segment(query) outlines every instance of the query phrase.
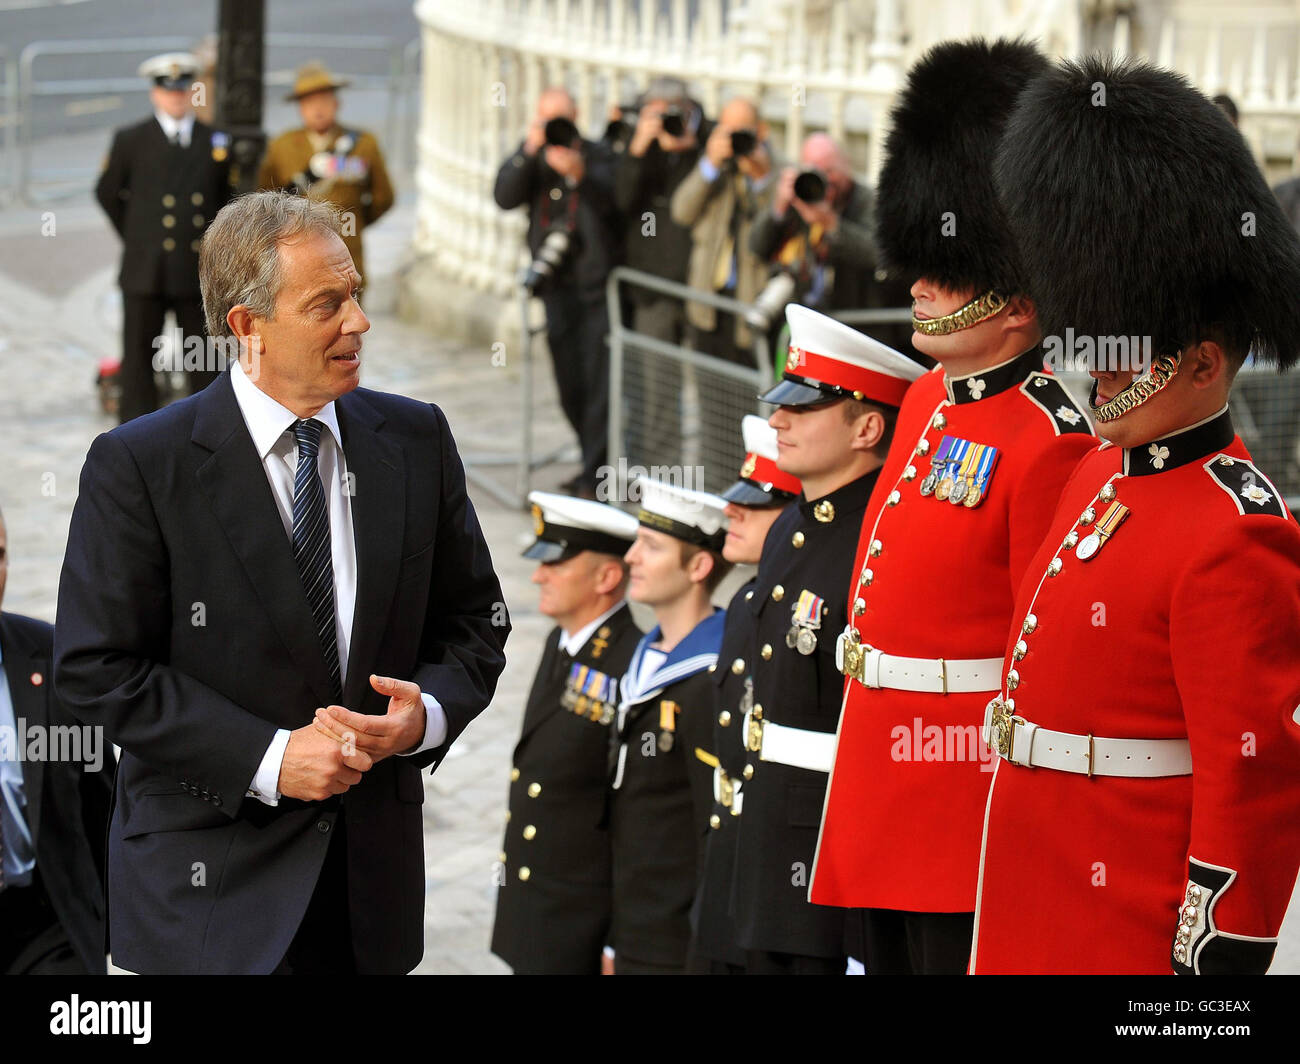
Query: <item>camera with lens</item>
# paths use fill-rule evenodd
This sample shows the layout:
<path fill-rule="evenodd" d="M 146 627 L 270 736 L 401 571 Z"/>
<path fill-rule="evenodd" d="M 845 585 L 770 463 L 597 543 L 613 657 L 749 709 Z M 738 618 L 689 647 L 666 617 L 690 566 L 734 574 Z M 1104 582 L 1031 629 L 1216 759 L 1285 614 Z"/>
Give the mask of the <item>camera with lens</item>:
<path fill-rule="evenodd" d="M 545 124 L 544 131 L 545 143 L 550 146 L 565 148 L 574 148 L 581 139 L 580 131 L 574 122 L 563 116 L 558 116 L 551 119 Z"/>
<path fill-rule="evenodd" d="M 758 144 L 757 134 L 751 130 L 733 130 L 730 134 L 731 144 L 733 156 L 738 157 L 747 156 L 754 151 Z"/>
<path fill-rule="evenodd" d="M 795 179 L 793 186 L 793 193 L 796 198 L 807 204 L 814 204 L 821 203 L 826 197 L 829 187 L 826 175 L 817 169 L 806 169 L 799 173 Z"/>
<path fill-rule="evenodd" d="M 522 283 L 529 293 L 535 295 L 550 283 L 563 266 L 566 258 L 573 244 L 572 236 L 566 229 L 554 228 L 547 232 L 532 262 L 524 273 Z"/>
<path fill-rule="evenodd" d="M 766 330 L 784 313 L 785 308 L 795 294 L 797 283 L 792 273 L 784 269 L 774 272 L 745 315 L 746 322 L 755 329 Z"/>

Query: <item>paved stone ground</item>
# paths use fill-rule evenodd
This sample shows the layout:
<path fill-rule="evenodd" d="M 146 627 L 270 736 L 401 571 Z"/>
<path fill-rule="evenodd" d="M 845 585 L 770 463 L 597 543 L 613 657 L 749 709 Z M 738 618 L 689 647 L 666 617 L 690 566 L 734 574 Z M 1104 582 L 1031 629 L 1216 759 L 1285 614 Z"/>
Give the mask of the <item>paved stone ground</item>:
<path fill-rule="evenodd" d="M 97 358 L 116 351 L 118 340 L 115 274 L 116 241 L 96 209 L 83 199 L 58 206 L 56 236 L 40 236 L 40 212 L 15 208 L 0 213 L 0 503 L 6 515 L 12 561 L 5 607 L 53 621 L 58 577 L 81 464 L 91 439 L 114 423 L 98 411 L 92 385 Z M 530 537 L 525 514 L 471 488 L 514 619 L 506 669 L 492 706 L 467 730 L 439 771 L 426 779 L 426 952 L 418 973 L 500 973 L 506 969 L 487 949 L 493 906 L 492 866 L 500 846 L 510 758 L 528 688 L 549 622 L 538 614 L 529 577 L 532 566 L 518 555 Z M 398 321 L 389 312 L 392 271 L 398 267 L 413 219 L 409 201 L 403 203 L 368 236 L 368 256 L 374 276 L 368 283 L 372 327 L 363 352 L 365 384 L 439 403 L 447 413 L 463 453 L 500 451 L 518 437 L 518 353 L 507 351 L 507 367 L 493 367 L 490 351 L 454 346 Z M 536 411 L 539 452 L 563 446 L 568 440 L 544 361 L 539 367 Z M 1274 971 L 1300 973 L 1300 915 L 1287 921 Z M 552 466 L 536 474 L 534 487 L 552 488 L 577 467 Z"/>

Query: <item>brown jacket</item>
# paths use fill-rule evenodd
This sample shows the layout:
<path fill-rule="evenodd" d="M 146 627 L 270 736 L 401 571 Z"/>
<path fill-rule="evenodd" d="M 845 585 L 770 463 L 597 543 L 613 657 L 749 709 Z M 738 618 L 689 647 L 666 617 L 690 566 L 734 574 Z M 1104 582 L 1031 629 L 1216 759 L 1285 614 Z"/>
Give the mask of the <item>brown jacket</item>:
<path fill-rule="evenodd" d="M 310 198 L 331 202 L 345 213 L 343 238 L 351 253 L 358 271 L 365 277 L 361 235 L 364 227 L 373 223 L 393 205 L 394 193 L 378 143 L 371 133 L 336 127 L 329 136 L 330 151 L 339 154 L 336 147 L 339 138 L 346 133 L 354 142 L 346 153 L 341 175 L 320 177 L 307 169 L 314 153 L 305 128 L 284 133 L 269 144 L 259 171 L 258 187 L 263 190 L 286 188 L 306 193 Z"/>
<path fill-rule="evenodd" d="M 717 292 L 716 275 L 735 221 L 736 288 L 734 297 L 741 302 L 752 302 L 764 288 L 769 272 L 768 264 L 750 250 L 750 228 L 759 212 L 767 209 L 776 185 L 779 163 L 773 159 L 773 169 L 763 188 L 756 192 L 731 169 L 726 169 L 711 183 L 697 164 L 681 182 L 672 196 L 670 207 L 673 222 L 691 229 L 692 243 L 687 282 L 690 286 L 711 292 Z M 702 330 L 711 331 L 718 325 L 716 308 L 697 302 L 687 302 L 686 313 L 689 322 Z M 747 350 L 753 343 L 752 334 L 742 318 L 736 317 L 735 344 Z"/>

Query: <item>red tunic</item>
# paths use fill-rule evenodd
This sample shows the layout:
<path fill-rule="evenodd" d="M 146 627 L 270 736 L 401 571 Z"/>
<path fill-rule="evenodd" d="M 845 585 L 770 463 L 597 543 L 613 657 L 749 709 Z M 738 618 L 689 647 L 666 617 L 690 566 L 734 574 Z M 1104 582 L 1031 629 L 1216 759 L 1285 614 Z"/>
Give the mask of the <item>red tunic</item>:
<path fill-rule="evenodd" d="M 1096 445 L 1089 423 L 1056 379 L 1042 372 L 1042 350 L 1034 349 L 1012 362 L 962 378 L 947 379 L 939 368 L 918 379 L 904 399 L 890 452 L 866 512 L 855 565 L 849 617 L 864 643 L 891 655 L 933 659 L 998 659 L 1003 654 L 1018 578 L 1041 541 L 1065 479 L 1084 453 Z M 985 705 L 994 692 L 930 693 L 868 688 L 848 679 L 810 892 L 813 903 L 926 912 L 968 912 L 974 909 L 981 824 L 993 761 L 978 737 Z M 971 509 L 919 493 L 945 435 L 997 447 L 1001 451 L 982 505 Z M 855 598 L 866 612 L 853 616 Z"/>
<path fill-rule="evenodd" d="M 999 761 L 987 804 L 972 972 L 1156 973 L 1266 969 L 1300 864 L 1300 529 L 1265 476 L 1255 468 L 1225 413 L 1206 424 L 1129 452 L 1104 444 L 1082 462 L 1066 487 L 1049 532 L 1021 584 L 1003 671 L 1015 667 L 1014 713 L 1035 724 L 1061 732 L 1124 739 L 1187 739 L 1193 773 L 1145 779 L 1103 777 Z M 1127 517 L 1095 555 L 1083 562 L 1070 544 L 1090 530 L 1078 520 L 1090 505 L 1097 521 L 1115 500 L 1130 509 Z M 1196 897 L 1203 901 L 1186 940 L 1184 961 L 1173 956 L 1181 908 Z M 1024 657 L 1013 662 L 1012 650 L 1020 639 Z M 1109 482 L 1115 499 L 1097 498 Z M 1059 555 L 1060 572 L 1046 575 Z"/>

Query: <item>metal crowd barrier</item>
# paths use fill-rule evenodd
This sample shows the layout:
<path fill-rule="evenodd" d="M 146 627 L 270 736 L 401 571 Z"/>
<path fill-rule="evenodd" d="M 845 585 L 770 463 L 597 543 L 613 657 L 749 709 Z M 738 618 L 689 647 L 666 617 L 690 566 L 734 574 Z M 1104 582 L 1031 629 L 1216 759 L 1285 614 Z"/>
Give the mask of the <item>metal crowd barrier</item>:
<path fill-rule="evenodd" d="M 623 287 L 638 288 L 685 302 L 701 303 L 743 318 L 753 305 L 679 284 L 626 266 L 612 270 L 606 288 L 610 322 L 609 475 L 596 492 L 605 502 L 626 499 L 628 483 L 639 471 L 697 490 L 719 492 L 732 483 L 744 457 L 739 424 L 744 414 L 761 412 L 756 396 L 772 381 L 772 362 L 766 332 L 753 328 L 753 364 L 746 366 L 721 359 L 633 330 L 623 317 Z"/>

